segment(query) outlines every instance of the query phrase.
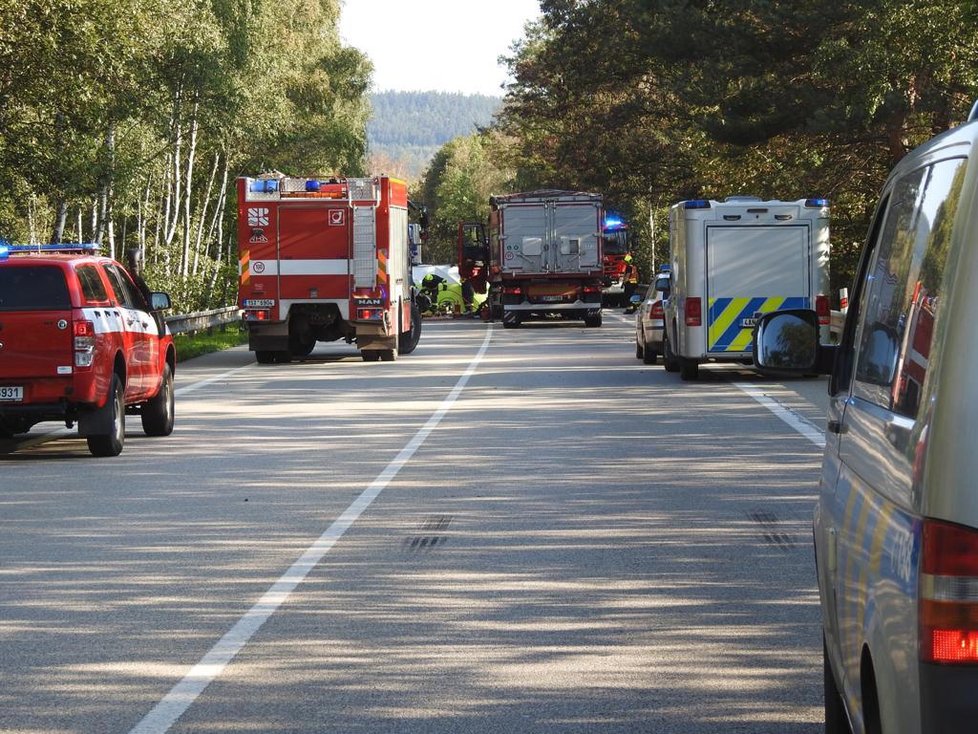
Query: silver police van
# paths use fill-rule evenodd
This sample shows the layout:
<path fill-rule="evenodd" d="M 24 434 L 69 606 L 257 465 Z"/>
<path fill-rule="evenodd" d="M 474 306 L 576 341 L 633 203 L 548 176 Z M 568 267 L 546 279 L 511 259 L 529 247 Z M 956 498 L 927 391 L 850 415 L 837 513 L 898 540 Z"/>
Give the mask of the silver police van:
<path fill-rule="evenodd" d="M 853 284 L 845 327 L 837 347 L 819 345 L 817 315 L 809 310 L 783 311 L 760 318 L 753 342 L 755 364 L 770 373 L 831 373 L 827 438 L 814 525 L 815 555 L 823 624 L 826 733 L 930 734 L 978 731 L 978 120 L 977 104 L 968 123 L 925 144 L 900 161 L 885 184 Z"/>

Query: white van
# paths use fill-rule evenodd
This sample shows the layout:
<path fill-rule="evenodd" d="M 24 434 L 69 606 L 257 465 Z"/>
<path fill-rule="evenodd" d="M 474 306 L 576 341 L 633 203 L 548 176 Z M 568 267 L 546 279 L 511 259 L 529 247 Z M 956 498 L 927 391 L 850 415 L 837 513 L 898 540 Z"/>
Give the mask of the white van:
<path fill-rule="evenodd" d="M 978 347 L 978 122 L 972 122 L 929 141 L 902 160 L 886 181 L 852 288 L 844 331 L 837 347 L 819 345 L 813 312 L 799 311 L 767 315 L 759 321 L 754 340 L 755 363 L 763 369 L 831 372 L 826 448 L 814 525 L 815 553 L 824 635 L 826 732 L 834 733 L 931 734 L 978 731 Z"/>
<path fill-rule="evenodd" d="M 724 201 L 692 200 L 679 202 L 670 209 L 670 263 L 673 289 L 664 304 L 665 319 L 664 364 L 667 371 L 679 371 L 684 380 L 697 379 L 699 365 L 706 362 L 750 362 L 753 327 L 758 317 L 771 311 L 794 308 L 814 308 L 819 313 L 823 328 L 823 342 L 829 340 L 829 207 L 826 199 L 804 199 L 796 201 L 763 201 L 755 197 L 730 197 Z"/>

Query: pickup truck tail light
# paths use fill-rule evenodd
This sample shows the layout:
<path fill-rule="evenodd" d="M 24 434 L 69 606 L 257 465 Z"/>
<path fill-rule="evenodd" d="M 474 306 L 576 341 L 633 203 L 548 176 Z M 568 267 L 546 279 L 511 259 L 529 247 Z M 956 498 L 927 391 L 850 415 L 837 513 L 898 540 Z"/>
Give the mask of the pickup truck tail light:
<path fill-rule="evenodd" d="M 940 521 L 924 520 L 920 566 L 919 621 L 919 657 L 924 662 L 944 664 L 978 664 L 978 530 Z"/>
<path fill-rule="evenodd" d="M 694 327 L 698 327 L 702 325 L 702 300 L 698 297 L 690 297 L 686 299 L 685 314 L 685 322 L 686 326 Z"/>
<path fill-rule="evenodd" d="M 94 361 L 95 341 L 95 330 L 93 322 L 85 320 L 73 321 L 74 347 L 74 362 L 75 366 L 84 368 L 91 367 Z"/>

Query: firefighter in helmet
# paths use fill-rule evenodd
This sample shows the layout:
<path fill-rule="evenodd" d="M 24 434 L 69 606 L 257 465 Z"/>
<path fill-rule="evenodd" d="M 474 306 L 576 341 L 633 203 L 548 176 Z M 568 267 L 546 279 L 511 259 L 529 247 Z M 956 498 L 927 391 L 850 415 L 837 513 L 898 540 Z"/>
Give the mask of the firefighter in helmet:
<path fill-rule="evenodd" d="M 626 306 L 630 303 L 631 297 L 634 293 L 637 287 L 639 280 L 639 273 L 638 268 L 630 251 L 625 256 L 623 260 L 625 267 L 623 278 L 624 299 Z"/>

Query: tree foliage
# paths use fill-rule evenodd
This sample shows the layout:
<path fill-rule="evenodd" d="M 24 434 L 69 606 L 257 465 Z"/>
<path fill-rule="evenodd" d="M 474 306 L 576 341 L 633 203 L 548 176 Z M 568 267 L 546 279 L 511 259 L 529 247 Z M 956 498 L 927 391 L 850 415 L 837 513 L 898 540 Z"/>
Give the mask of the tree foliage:
<path fill-rule="evenodd" d="M 847 286 L 877 192 L 889 168 L 916 144 L 962 120 L 978 90 L 978 31 L 973 4 L 964 0 L 877 0 L 825 4 L 806 0 L 789 3 L 766 0 L 541 0 L 542 17 L 507 59 L 515 81 L 508 91 L 499 125 L 516 143 L 506 160 L 520 168 L 519 181 L 604 192 L 610 204 L 644 223 L 650 206 L 664 225 L 663 209 L 675 201 L 696 196 L 719 198 L 746 193 L 785 199 L 824 194 L 833 200 L 833 282 Z M 656 251 L 665 251 L 664 226 L 659 226 Z"/>
<path fill-rule="evenodd" d="M 19 241 L 96 241 L 117 258 L 130 249 L 141 253 L 152 285 L 172 291 L 180 310 L 223 305 L 233 302 L 237 264 L 234 252 L 234 177 L 271 169 L 296 173 L 362 174 L 366 148 L 367 92 L 372 67 L 361 52 L 341 45 L 337 32 L 340 0 L 0 0 L 0 165 L 7 185 L 0 194 L 0 236 Z"/>

